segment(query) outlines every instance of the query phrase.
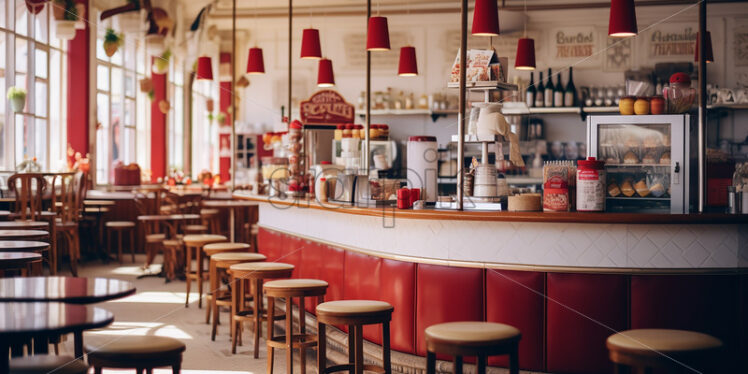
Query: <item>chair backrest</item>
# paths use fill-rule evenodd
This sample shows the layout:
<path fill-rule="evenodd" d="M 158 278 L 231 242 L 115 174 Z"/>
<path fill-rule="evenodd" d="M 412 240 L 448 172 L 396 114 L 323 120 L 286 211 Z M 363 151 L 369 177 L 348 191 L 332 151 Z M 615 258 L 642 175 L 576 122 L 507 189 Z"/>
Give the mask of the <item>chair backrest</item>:
<path fill-rule="evenodd" d="M 18 219 L 25 220 L 40 220 L 43 207 L 43 199 L 47 186 L 47 182 L 42 174 L 38 173 L 19 173 L 11 176 L 8 180 L 8 189 L 14 193 L 15 197 L 14 211 Z"/>
<path fill-rule="evenodd" d="M 86 191 L 85 174 L 81 172 L 73 174 L 59 174 L 54 176 L 52 184 L 53 193 L 52 195 L 53 207 L 57 207 L 58 217 L 65 223 L 78 222 L 80 218 L 80 215 Z M 56 206 L 59 201 L 59 207 Z"/>

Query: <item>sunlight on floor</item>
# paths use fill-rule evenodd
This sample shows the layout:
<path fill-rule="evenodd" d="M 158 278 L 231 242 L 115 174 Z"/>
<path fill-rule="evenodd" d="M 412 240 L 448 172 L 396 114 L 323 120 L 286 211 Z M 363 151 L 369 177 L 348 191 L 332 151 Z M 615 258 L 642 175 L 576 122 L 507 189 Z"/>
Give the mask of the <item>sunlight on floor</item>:
<path fill-rule="evenodd" d="M 84 335 L 89 335 L 130 336 L 143 336 L 150 335 L 170 337 L 182 340 L 189 339 L 193 339 L 193 337 L 181 329 L 173 325 L 154 322 L 115 322 L 103 329 L 87 331 Z"/>
<path fill-rule="evenodd" d="M 175 304 L 184 304 L 186 296 L 186 292 L 173 292 L 151 291 L 146 291 L 144 292 L 140 292 L 134 295 L 121 299 L 110 301 L 113 303 L 152 303 Z M 190 293 L 190 301 L 194 302 L 198 300 L 198 293 Z"/>
<path fill-rule="evenodd" d="M 161 269 L 161 265 L 153 264 L 147 269 L 143 269 L 140 265 L 126 266 L 121 266 L 114 268 L 110 271 L 111 274 L 126 275 L 131 275 L 138 276 L 146 274 L 156 274 L 160 273 Z"/>

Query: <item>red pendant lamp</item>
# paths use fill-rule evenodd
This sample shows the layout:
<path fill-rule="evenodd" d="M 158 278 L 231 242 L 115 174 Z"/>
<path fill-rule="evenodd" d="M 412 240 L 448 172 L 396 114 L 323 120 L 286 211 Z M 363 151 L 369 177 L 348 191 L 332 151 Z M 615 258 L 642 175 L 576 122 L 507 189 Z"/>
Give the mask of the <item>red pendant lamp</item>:
<path fill-rule="evenodd" d="M 403 77 L 418 76 L 418 71 L 417 65 L 416 52 L 415 47 L 411 46 L 404 46 L 406 47 L 401 47 L 399 61 L 398 71 L 398 75 Z"/>
<path fill-rule="evenodd" d="M 479 36 L 498 36 L 500 32 L 499 29 L 499 20 L 497 4 L 497 0 L 476 0 L 474 8 L 472 27 L 471 34 Z"/>
<path fill-rule="evenodd" d="M 321 49 L 319 30 L 313 28 L 303 29 L 301 49 L 301 58 L 304 59 L 317 59 L 317 60 L 322 58 Z"/>
<path fill-rule="evenodd" d="M 609 31 L 608 35 L 612 37 L 627 37 L 636 35 L 638 32 L 634 0 L 611 0 L 611 4 L 609 20 Z"/>
<path fill-rule="evenodd" d="M 534 39 L 530 38 L 519 38 L 517 46 L 517 51 L 515 61 L 515 69 L 520 70 L 534 70 L 536 67 L 535 52 Z"/>
<path fill-rule="evenodd" d="M 332 61 L 326 58 L 319 59 L 318 70 L 318 74 L 317 83 L 318 87 L 331 87 L 335 85 L 334 74 L 333 70 Z"/>
<path fill-rule="evenodd" d="M 207 56 L 199 56 L 197 62 L 196 79 L 201 80 L 213 80 L 212 63 L 211 58 Z"/>
<path fill-rule="evenodd" d="M 713 51 L 712 48 L 711 35 L 709 31 L 706 32 L 705 51 L 705 57 L 706 63 L 710 63 L 714 61 Z M 700 37 L 698 32 L 697 32 L 695 52 L 694 62 L 699 62 L 699 43 Z"/>
<path fill-rule="evenodd" d="M 377 16 L 373 17 L 370 17 L 368 21 L 367 40 L 367 51 L 386 51 L 390 50 L 390 44 L 387 19 L 386 17 Z"/>
<path fill-rule="evenodd" d="M 249 51 L 248 61 L 247 66 L 247 74 L 265 74 L 264 62 L 263 53 L 262 49 L 258 47 L 252 47 Z"/>

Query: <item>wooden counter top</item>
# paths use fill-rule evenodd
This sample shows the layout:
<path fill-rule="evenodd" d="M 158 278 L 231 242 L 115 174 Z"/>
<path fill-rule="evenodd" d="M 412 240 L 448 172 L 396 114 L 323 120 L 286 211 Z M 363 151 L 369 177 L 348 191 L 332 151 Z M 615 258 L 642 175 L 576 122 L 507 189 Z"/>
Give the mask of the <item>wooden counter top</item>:
<path fill-rule="evenodd" d="M 325 203 L 320 203 L 314 199 L 310 200 L 299 198 L 297 200 L 272 198 L 267 196 L 261 196 L 238 192 L 233 194 L 233 198 L 267 203 L 281 207 L 294 207 L 338 212 L 348 214 L 381 217 L 393 217 L 407 219 L 438 220 L 486 221 L 505 222 L 538 222 L 561 223 L 588 223 L 603 224 L 607 223 L 622 224 L 737 224 L 748 223 L 748 215 L 735 215 L 719 213 L 687 214 L 653 214 L 631 213 L 589 213 L 571 212 L 555 213 L 533 212 L 516 212 L 456 211 L 431 209 L 417 210 L 402 210 L 392 207 L 357 207 L 329 202 Z"/>

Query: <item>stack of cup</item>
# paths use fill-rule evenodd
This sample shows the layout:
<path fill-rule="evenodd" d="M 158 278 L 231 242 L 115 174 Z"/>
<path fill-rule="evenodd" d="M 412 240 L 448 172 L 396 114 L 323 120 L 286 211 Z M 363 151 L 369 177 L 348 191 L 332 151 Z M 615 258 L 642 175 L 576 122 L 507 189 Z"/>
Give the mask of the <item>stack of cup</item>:
<path fill-rule="evenodd" d="M 493 165 L 487 165 L 479 165 L 476 169 L 475 175 L 473 196 L 478 197 L 493 197 L 497 196 L 497 171 Z"/>

